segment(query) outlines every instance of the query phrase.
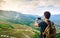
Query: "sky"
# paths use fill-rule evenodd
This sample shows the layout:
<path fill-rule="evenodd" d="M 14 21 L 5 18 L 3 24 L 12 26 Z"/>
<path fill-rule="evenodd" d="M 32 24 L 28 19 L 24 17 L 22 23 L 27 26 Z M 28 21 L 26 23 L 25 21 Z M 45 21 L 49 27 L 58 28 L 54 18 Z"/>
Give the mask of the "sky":
<path fill-rule="evenodd" d="M 52 15 L 59 14 L 60 14 L 60 0 L 0 0 L 0 10 L 4 10 L 13 11 L 18 11 L 16 12 L 27 14 L 38 15 L 42 16 L 45 11 L 50 11 Z"/>

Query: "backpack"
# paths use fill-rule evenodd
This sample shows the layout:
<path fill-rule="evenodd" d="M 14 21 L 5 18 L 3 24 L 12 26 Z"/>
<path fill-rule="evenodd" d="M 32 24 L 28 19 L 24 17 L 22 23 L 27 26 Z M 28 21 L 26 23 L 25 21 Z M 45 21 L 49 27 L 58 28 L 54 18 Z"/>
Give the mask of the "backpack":
<path fill-rule="evenodd" d="M 51 21 L 50 24 L 51 22 L 50 26 L 47 22 L 45 23 L 49 26 L 47 26 L 42 34 L 43 35 L 47 36 L 45 37 L 48 38 L 56 38 L 56 29 L 53 23 Z M 43 36 L 43 38 L 44 38 L 44 37 Z"/>

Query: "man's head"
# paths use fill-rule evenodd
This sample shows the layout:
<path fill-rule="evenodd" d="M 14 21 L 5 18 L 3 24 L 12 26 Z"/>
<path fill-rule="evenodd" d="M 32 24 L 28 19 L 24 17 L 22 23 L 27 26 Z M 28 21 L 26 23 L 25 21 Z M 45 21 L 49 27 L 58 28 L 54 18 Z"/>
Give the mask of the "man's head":
<path fill-rule="evenodd" d="M 44 17 L 47 19 L 49 19 L 51 15 L 49 11 L 45 11 L 44 13 Z"/>

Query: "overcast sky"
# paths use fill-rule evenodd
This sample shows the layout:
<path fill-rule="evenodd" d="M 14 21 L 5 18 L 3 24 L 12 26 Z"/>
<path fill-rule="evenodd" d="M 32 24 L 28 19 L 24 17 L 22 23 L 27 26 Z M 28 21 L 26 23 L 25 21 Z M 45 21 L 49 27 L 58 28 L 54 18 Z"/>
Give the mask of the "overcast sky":
<path fill-rule="evenodd" d="M 21 13 L 28 14 L 38 15 L 42 16 L 45 10 L 46 11 L 50 11 L 52 15 L 56 14 L 60 14 L 60 0 L 0 0 L 0 10 L 6 10 L 13 11 L 17 11 Z"/>

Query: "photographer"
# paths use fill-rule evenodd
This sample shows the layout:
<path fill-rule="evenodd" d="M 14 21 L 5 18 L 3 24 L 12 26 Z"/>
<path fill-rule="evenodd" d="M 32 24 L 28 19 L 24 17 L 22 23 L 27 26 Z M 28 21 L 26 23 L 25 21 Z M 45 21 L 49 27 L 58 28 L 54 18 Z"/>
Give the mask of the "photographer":
<path fill-rule="evenodd" d="M 52 34 L 50 36 L 48 37 L 44 34 L 43 36 L 43 32 L 45 32 L 46 27 L 49 25 L 51 25 L 51 21 L 49 19 L 51 15 L 49 11 L 45 11 L 47 12 L 44 12 L 44 20 L 43 22 L 41 18 L 37 18 L 35 22 L 35 27 L 41 27 L 41 31 L 40 38 L 53 38 L 54 37 L 50 37 Z M 50 34 L 50 30 L 48 27 L 47 31 L 49 29 L 49 32 Z M 41 22 L 40 23 L 38 22 L 40 19 Z M 52 32 L 51 31 L 51 33 L 52 33 Z M 56 32 L 55 31 L 55 33 L 56 33 Z"/>

